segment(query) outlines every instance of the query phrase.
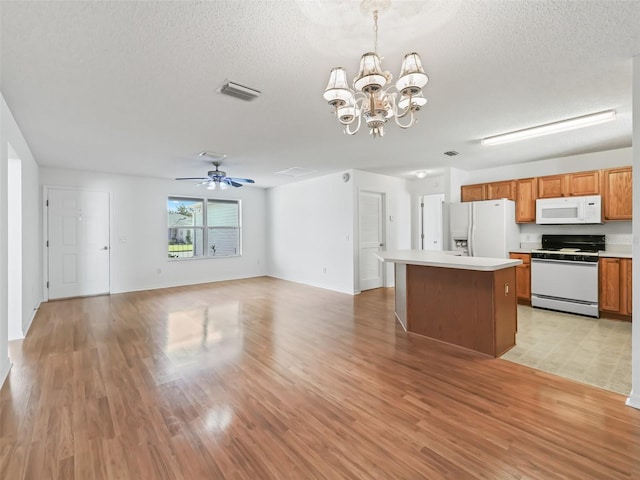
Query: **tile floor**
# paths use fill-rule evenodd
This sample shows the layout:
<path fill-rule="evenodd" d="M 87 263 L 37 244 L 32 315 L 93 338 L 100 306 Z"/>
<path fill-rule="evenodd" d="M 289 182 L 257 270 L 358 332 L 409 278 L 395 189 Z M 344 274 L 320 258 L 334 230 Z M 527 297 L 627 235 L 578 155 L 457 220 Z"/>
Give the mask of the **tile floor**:
<path fill-rule="evenodd" d="M 631 323 L 607 319 L 598 319 L 539 309 L 518 305 L 518 331 L 515 347 L 505 354 L 501 358 L 585 383 L 623 394 L 628 395 L 631 388 Z"/>

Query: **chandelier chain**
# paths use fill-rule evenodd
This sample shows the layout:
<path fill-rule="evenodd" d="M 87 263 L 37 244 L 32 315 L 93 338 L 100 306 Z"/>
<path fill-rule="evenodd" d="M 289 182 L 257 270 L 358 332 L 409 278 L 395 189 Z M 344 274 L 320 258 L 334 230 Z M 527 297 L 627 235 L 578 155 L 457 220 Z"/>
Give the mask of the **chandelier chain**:
<path fill-rule="evenodd" d="M 373 52 L 377 54 L 378 38 L 378 10 L 373 11 L 374 21 L 374 28 L 373 26 L 374 34 L 374 48 Z"/>

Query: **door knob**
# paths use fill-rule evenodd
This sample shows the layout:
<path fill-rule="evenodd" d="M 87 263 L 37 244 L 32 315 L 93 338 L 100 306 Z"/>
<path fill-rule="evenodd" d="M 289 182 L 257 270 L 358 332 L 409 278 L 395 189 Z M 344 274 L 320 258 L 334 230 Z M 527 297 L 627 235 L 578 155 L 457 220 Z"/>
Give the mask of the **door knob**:
<path fill-rule="evenodd" d="M 104 246 L 101 250 L 108 250 L 108 246 Z"/>

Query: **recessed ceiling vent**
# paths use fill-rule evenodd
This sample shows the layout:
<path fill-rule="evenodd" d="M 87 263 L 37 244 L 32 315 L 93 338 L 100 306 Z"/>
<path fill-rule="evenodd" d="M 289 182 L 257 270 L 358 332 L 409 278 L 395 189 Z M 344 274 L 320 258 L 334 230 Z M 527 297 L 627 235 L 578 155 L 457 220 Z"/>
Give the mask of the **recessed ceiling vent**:
<path fill-rule="evenodd" d="M 448 151 L 443 153 L 446 155 L 449 156 L 455 156 L 459 154 L 459 152 L 455 151 Z"/>
<path fill-rule="evenodd" d="M 309 174 L 313 172 L 313 170 L 311 170 L 304 168 L 296 167 L 292 167 L 290 168 L 276 172 L 276 174 L 281 175 L 293 177 L 297 177 Z"/>
<path fill-rule="evenodd" d="M 221 94 L 226 95 L 240 99 L 245 101 L 249 101 L 253 100 L 258 97 L 262 93 L 258 90 L 254 89 L 226 80 L 222 84 L 217 91 Z"/>
<path fill-rule="evenodd" d="M 211 152 L 203 151 L 197 154 L 202 157 L 208 157 L 215 161 L 220 161 L 227 157 L 227 155 L 225 154 L 215 153 Z"/>

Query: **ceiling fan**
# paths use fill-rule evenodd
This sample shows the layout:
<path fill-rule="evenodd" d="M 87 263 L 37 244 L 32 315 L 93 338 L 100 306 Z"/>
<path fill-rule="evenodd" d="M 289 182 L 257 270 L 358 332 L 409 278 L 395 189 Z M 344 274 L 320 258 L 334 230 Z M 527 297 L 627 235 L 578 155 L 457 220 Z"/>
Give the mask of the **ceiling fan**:
<path fill-rule="evenodd" d="M 238 187 L 243 187 L 242 183 L 255 183 L 254 180 L 246 178 L 228 177 L 224 171 L 218 170 L 222 162 L 216 161 L 211 162 L 215 166 L 215 170 L 208 171 L 207 177 L 180 177 L 175 180 L 198 180 L 202 181 L 196 185 L 199 186 L 206 186 L 207 189 L 214 190 L 217 188 L 224 190 L 229 186 Z"/>

